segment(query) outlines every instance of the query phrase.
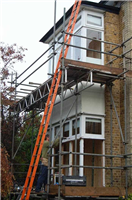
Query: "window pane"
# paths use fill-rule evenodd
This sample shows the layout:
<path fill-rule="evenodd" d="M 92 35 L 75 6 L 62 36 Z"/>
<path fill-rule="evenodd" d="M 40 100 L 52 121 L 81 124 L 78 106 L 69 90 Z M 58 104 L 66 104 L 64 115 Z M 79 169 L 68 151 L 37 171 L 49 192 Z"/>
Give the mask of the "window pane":
<path fill-rule="evenodd" d="M 88 14 L 87 17 L 87 23 L 99 26 L 102 26 L 102 19 L 103 18 L 92 15 Z"/>
<path fill-rule="evenodd" d="M 74 47 L 69 46 L 68 51 L 66 58 L 68 59 L 72 59 L 71 55 L 72 49 Z M 71 45 L 71 42 L 70 43 Z"/>
<path fill-rule="evenodd" d="M 63 34 L 61 34 L 58 38 L 58 42 L 63 42 Z M 60 45 L 60 44 L 59 43 L 59 45 Z"/>
<path fill-rule="evenodd" d="M 102 42 L 98 41 L 87 39 L 87 48 L 90 49 L 101 51 L 101 43 Z M 87 33 L 87 37 L 90 38 L 94 39 L 101 40 L 101 32 L 96 31 L 92 30 L 89 30 L 88 28 Z M 87 57 L 89 57 L 101 59 L 101 53 L 96 52 L 88 50 L 86 52 Z"/>
<path fill-rule="evenodd" d="M 60 129 L 60 126 L 56 126 L 58 127 L 55 127 L 55 137 L 57 135 Z"/>
<path fill-rule="evenodd" d="M 75 135 L 76 127 L 76 120 L 73 120 L 72 123 L 72 135 Z M 77 119 L 77 134 L 81 133 L 80 132 L 80 119 Z"/>
<path fill-rule="evenodd" d="M 81 15 L 77 20 L 75 25 L 74 30 L 75 30 L 81 26 Z"/>
<path fill-rule="evenodd" d="M 67 155 L 64 155 L 63 160 L 63 164 L 65 165 L 69 165 L 69 154 L 65 154 Z M 69 152 L 69 143 L 67 142 L 63 144 L 63 149 L 64 147 L 63 151 Z M 64 174 L 66 175 L 70 174 L 67 172 L 69 172 L 69 168 L 65 168 L 64 170 Z"/>
<path fill-rule="evenodd" d="M 69 122 L 67 123 L 65 123 L 63 127 L 63 137 L 69 137 Z"/>
<path fill-rule="evenodd" d="M 86 133 L 93 134 L 101 134 L 101 119 L 86 118 L 86 131 L 85 129 Z"/>
<path fill-rule="evenodd" d="M 74 60 L 80 60 L 81 58 L 81 49 L 79 48 L 74 48 Z M 81 47 L 81 38 L 79 37 L 74 36 L 73 41 L 73 45 L 80 47 Z M 77 34 L 77 35 L 81 35 L 81 29 Z"/>

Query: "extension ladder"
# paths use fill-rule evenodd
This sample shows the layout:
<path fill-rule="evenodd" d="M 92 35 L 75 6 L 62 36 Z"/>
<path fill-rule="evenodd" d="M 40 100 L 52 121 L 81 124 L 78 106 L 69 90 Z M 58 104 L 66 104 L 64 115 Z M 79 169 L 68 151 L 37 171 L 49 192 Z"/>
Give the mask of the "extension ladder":
<path fill-rule="evenodd" d="M 29 167 L 27 175 L 24 186 L 21 197 L 21 200 L 29 200 L 30 195 L 32 188 L 38 165 L 40 158 L 41 153 L 44 142 L 45 137 L 48 127 L 51 115 L 56 97 L 57 93 L 61 78 L 62 72 L 61 68 L 60 67 L 63 50 L 63 48 L 62 47 L 60 54 L 57 65 L 52 82 L 49 94 L 47 100 L 44 112 L 40 126 L 34 149 L 33 153 Z M 64 43 L 66 43 L 66 47 L 64 51 L 64 58 L 66 58 L 68 50 L 72 35 L 74 28 L 76 22 L 80 7 L 81 3 L 81 0 L 75 0 L 70 18 L 66 32 L 70 34 L 66 34 L 64 38 Z M 44 126 L 44 130 L 43 128 Z"/>

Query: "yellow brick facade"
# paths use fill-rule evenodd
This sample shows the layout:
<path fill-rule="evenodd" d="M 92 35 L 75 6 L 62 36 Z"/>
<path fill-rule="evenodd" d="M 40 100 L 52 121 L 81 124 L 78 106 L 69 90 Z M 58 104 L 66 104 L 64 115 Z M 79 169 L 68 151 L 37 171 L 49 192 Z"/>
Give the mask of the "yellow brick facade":
<path fill-rule="evenodd" d="M 120 14 L 115 14 L 106 12 L 104 16 L 104 23 L 105 27 L 104 32 L 105 41 L 120 44 L 132 36 L 132 2 L 127 1 L 121 5 Z M 118 80 L 113 83 L 112 92 L 118 114 L 120 120 L 124 138 L 125 138 L 124 131 L 124 80 Z M 132 153 L 132 80 L 127 78 L 126 80 L 127 86 L 127 143 L 128 141 L 127 150 L 128 153 Z M 112 113 L 113 133 L 112 135 L 113 139 L 113 154 L 121 155 L 125 153 L 125 149 L 121 137 L 120 132 L 115 113 L 114 108 L 112 109 L 113 115 Z M 105 150 L 106 154 L 110 154 L 111 150 L 110 145 L 111 136 L 110 135 L 110 98 L 109 89 L 106 85 L 105 100 L 106 115 L 105 124 L 105 139 L 106 137 L 105 146 Z M 113 186 L 125 186 L 125 170 L 113 170 Z M 123 63 L 124 59 L 118 59 L 108 66 L 119 68 L 126 68 L 132 70 L 132 64 L 128 63 L 127 59 L 124 67 Z M 119 48 L 112 53 L 119 54 L 119 55 L 128 50 L 132 48 L 132 40 L 127 42 L 125 48 Z M 121 159 L 113 159 L 113 166 L 124 166 L 125 163 L 125 159 Z M 110 169 L 106 173 L 106 186 L 110 186 Z M 128 185 L 131 186 L 132 184 L 132 171 L 128 169 L 129 173 L 129 178 Z M 113 59 L 114 57 L 107 55 L 104 56 L 105 65 L 108 61 Z M 105 44 L 105 51 L 110 51 L 114 46 L 109 44 Z M 110 166 L 110 159 L 106 159 L 106 166 Z M 129 159 L 128 165 L 132 164 L 132 159 Z M 132 58 L 132 52 L 126 55 Z"/>
<path fill-rule="evenodd" d="M 118 44 L 120 43 L 119 30 L 119 16 L 120 15 L 107 12 L 106 11 L 104 18 L 104 25 L 105 25 L 104 29 L 104 33 L 105 41 L 106 41 Z M 111 144 L 110 124 L 110 122 L 110 95 L 109 88 L 110 87 L 106 86 L 105 97 L 106 116 L 105 123 L 105 139 L 106 137 L 105 146 L 105 150 L 106 154 L 111 154 L 111 148 L 110 144 Z M 112 132 L 113 132 L 112 136 L 113 146 L 112 150 L 114 155 L 120 155 L 121 153 L 121 139 L 120 132 L 116 116 L 114 109 L 114 107 L 112 107 Z M 112 88 L 112 92 L 115 103 L 119 118 L 120 118 L 120 80 L 116 80 L 118 81 L 115 81 L 113 86 Z M 120 186 L 122 185 L 121 180 L 121 170 L 114 169 L 113 172 L 113 186 Z M 111 175 L 111 171 L 107 169 L 106 174 L 106 186 L 110 186 L 111 184 L 111 178 L 110 180 Z M 121 159 L 119 158 L 114 158 L 113 161 L 113 166 L 121 166 Z M 109 66 L 119 68 L 120 59 L 115 60 L 112 64 L 107 66 Z M 109 51 L 115 47 L 114 45 L 109 44 L 105 44 L 105 51 Z M 114 58 L 113 56 L 105 55 L 105 64 Z M 118 48 L 117 50 L 113 51 L 113 53 L 119 55 L 120 53 L 120 49 Z M 110 159 L 106 159 L 106 166 L 110 166 Z"/>

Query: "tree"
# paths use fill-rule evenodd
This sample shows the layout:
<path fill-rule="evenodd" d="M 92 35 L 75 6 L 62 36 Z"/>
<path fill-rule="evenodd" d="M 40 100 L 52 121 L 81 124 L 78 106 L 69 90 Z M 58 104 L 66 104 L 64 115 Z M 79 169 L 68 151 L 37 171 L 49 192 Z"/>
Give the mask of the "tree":
<path fill-rule="evenodd" d="M 2 144 L 6 147 L 6 149 L 11 157 L 11 153 L 12 129 L 13 128 L 12 121 L 12 117 L 13 116 L 9 115 L 9 108 L 14 102 L 15 101 L 11 100 L 9 93 L 14 91 L 14 87 L 9 86 L 7 82 L 8 79 L 11 71 L 14 67 L 14 65 L 18 62 L 22 62 L 24 58 L 25 54 L 23 53 L 28 49 L 21 47 L 19 47 L 15 44 L 11 45 L 7 45 L 7 44 L 1 42 L 0 45 L 0 56 L 1 54 L 0 61 L 1 67 L 0 71 L 1 87 L 0 85 L 1 93 L 1 120 L 2 118 L 1 125 L 2 132 L 1 136 L 1 140 Z"/>
<path fill-rule="evenodd" d="M 1 150 L 1 167 L 2 181 L 1 179 L 2 184 L 1 188 L 2 192 L 2 197 L 5 198 L 8 196 L 11 187 L 13 183 L 13 176 L 10 170 L 10 163 L 9 161 L 11 157 L 11 149 L 12 143 L 11 145 L 12 137 L 12 127 L 13 129 L 12 121 L 12 117 L 9 113 L 9 107 L 15 102 L 10 98 L 9 93 L 14 91 L 14 88 L 9 86 L 7 82 L 10 73 L 14 66 L 16 62 L 22 62 L 24 57 L 25 56 L 24 51 L 28 49 L 20 47 L 19 47 L 15 44 L 11 45 L 3 44 L 5 43 L 0 43 L 0 63 L 1 67 L 0 72 L 0 79 L 1 83 L 0 87 L 1 91 L 1 131 L 2 129 L 1 136 L 1 141 L 2 145 Z"/>
<path fill-rule="evenodd" d="M 2 119 L 6 117 L 6 113 L 7 113 L 8 106 L 13 104 L 13 101 L 11 101 L 9 96 L 9 92 L 13 92 L 14 90 L 14 88 L 9 86 L 7 83 L 8 78 L 9 80 L 9 75 L 10 71 L 14 68 L 14 65 L 18 62 L 23 62 L 24 56 L 25 56 L 24 51 L 28 50 L 27 49 L 22 47 L 18 47 L 16 44 L 10 45 L 10 46 L 1 42 L 0 45 L 0 54 L 1 52 L 0 62 L 1 66 L 2 66 L 0 71 L 1 85 L 1 102 L 2 108 L 1 113 Z"/>
<path fill-rule="evenodd" d="M 15 138 L 15 142 L 16 144 L 20 144 L 22 138 L 25 136 L 23 142 L 22 142 L 17 154 L 14 161 L 14 171 L 18 173 L 15 176 L 15 177 L 18 183 L 23 185 L 25 180 L 28 169 L 30 162 L 32 154 L 33 148 L 34 150 L 34 145 L 36 141 L 36 138 L 38 133 L 41 120 L 41 116 L 40 115 L 36 115 L 36 112 L 30 111 L 27 115 L 28 120 L 25 121 L 23 125 L 22 127 L 21 125 L 19 132 L 18 130 L 17 134 Z M 18 167 L 19 164 L 19 169 Z"/>
<path fill-rule="evenodd" d="M 13 176 L 10 170 L 10 166 L 9 163 L 10 165 L 8 158 L 9 156 L 5 148 L 6 147 L 1 147 L 1 164 L 2 162 L 1 171 L 1 196 L 3 199 L 7 197 L 9 195 L 11 187 L 13 186 Z"/>

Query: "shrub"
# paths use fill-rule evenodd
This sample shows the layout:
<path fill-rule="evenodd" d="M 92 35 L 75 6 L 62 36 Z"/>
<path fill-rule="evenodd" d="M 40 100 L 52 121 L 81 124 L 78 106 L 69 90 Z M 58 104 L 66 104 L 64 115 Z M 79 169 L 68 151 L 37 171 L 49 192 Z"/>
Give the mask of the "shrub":
<path fill-rule="evenodd" d="M 13 176 L 11 172 L 9 160 L 8 161 L 9 157 L 9 156 L 5 148 L 6 147 L 1 147 L 1 196 L 3 199 L 7 199 L 6 198 L 10 193 L 11 188 L 13 184 Z"/>

